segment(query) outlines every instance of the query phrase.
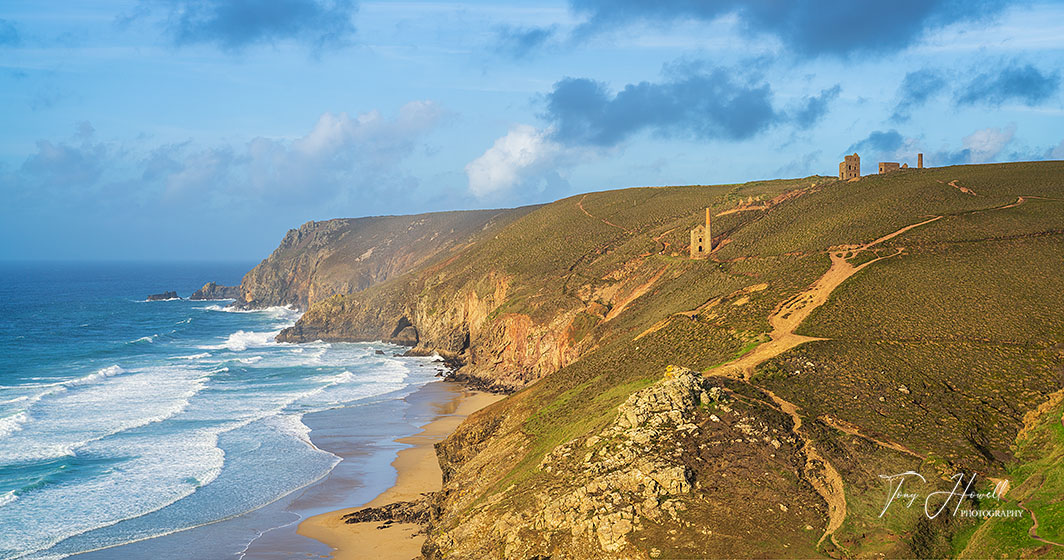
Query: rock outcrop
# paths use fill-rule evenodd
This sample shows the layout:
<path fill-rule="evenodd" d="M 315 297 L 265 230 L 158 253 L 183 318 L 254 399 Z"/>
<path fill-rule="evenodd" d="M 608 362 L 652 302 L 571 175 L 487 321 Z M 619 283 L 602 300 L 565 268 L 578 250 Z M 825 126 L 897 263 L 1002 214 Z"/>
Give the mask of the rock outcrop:
<path fill-rule="evenodd" d="M 209 282 L 192 294 L 189 298 L 191 300 L 216 300 L 239 299 L 241 296 L 241 288 L 238 286 L 223 286 L 213 282 Z"/>
<path fill-rule="evenodd" d="M 432 497 L 430 493 L 417 501 L 407 501 L 395 502 L 379 507 L 370 507 L 361 509 L 343 516 L 342 520 L 347 524 L 370 522 L 399 523 L 412 523 L 422 525 L 428 524 L 429 518 L 429 502 Z"/>
<path fill-rule="evenodd" d="M 163 301 L 176 299 L 180 299 L 178 295 L 175 291 L 167 291 L 162 293 L 149 295 L 146 299 L 148 301 Z"/>
<path fill-rule="evenodd" d="M 437 506 L 438 515 L 424 552 L 431 558 L 471 557 L 655 558 L 662 548 L 677 550 L 677 535 L 687 550 L 687 557 L 735 557 L 747 545 L 741 535 L 785 520 L 801 534 L 813 532 L 810 523 L 822 523 L 814 493 L 796 477 L 801 453 L 789 432 L 786 418 L 765 404 L 753 403 L 692 370 L 669 366 L 664 379 L 629 396 L 606 427 L 578 437 L 554 448 L 540 460 L 535 488 L 510 487 L 479 505 L 469 503 L 465 467 L 478 445 L 443 443 L 439 449 L 448 480 Z M 776 510 L 766 522 L 763 507 L 750 504 L 745 495 L 754 490 Z M 731 530 L 714 535 L 729 515 Z M 496 433 L 491 438 L 496 446 L 507 440 Z M 762 473 L 765 469 L 781 473 L 766 478 Z"/>

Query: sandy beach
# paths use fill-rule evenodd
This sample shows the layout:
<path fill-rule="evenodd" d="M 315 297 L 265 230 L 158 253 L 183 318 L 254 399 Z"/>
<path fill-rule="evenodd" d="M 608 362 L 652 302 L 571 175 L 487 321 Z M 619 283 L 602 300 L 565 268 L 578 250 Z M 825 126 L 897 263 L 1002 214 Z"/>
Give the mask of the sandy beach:
<path fill-rule="evenodd" d="M 453 398 L 437 404 L 438 410 L 435 419 L 422 427 L 422 432 L 395 441 L 413 446 L 400 451 L 392 465 L 398 473 L 395 485 L 382 493 L 364 506 L 347 508 L 310 517 L 299 524 L 298 533 L 326 544 L 334 549 L 333 557 L 338 560 L 378 559 L 383 560 L 409 560 L 419 555 L 424 538 L 416 524 L 396 523 L 380 530 L 380 522 L 345 524 L 341 517 L 364 507 L 379 507 L 393 502 L 415 500 L 425 493 L 439 490 L 442 485 L 442 474 L 437 461 L 434 444 L 446 438 L 468 415 L 504 397 L 467 389 L 457 384 L 440 383 L 453 393 Z"/>

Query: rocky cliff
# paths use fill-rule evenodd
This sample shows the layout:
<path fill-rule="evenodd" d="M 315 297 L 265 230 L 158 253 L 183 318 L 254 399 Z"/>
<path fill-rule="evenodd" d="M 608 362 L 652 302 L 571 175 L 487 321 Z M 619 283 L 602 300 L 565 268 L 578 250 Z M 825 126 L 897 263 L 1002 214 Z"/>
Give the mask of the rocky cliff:
<path fill-rule="evenodd" d="M 213 282 L 209 282 L 192 294 L 189 299 L 192 300 L 213 300 L 240 299 L 242 294 L 240 286 L 223 286 Z"/>
<path fill-rule="evenodd" d="M 444 212 L 405 216 L 391 216 L 309 222 L 287 233 L 276 250 L 242 278 L 237 307 L 251 308 L 285 305 L 306 309 L 314 302 L 339 294 L 354 293 L 442 258 L 499 228 L 529 211 L 531 207 L 518 209 Z"/>
<path fill-rule="evenodd" d="M 665 554 L 687 558 L 765 556 L 788 545 L 796 556 L 815 556 L 812 542 L 823 513 L 814 491 L 801 478 L 802 452 L 786 417 L 752 395 L 737 394 L 723 386 L 728 380 L 704 378 L 701 374 L 682 368 L 668 367 L 662 379 L 626 398 L 607 425 L 556 446 L 535 467 L 543 475 L 511 486 L 478 503 L 479 488 L 470 483 L 481 465 L 463 459 L 453 443 L 440 447 L 441 463 L 451 467 L 447 490 L 435 498 L 439 515 L 425 551 L 429 558 L 539 558 L 560 556 L 576 558 L 655 558 Z M 752 488 L 742 481 L 756 478 L 758 501 L 748 500 Z M 744 542 L 749 531 L 768 530 L 753 543 Z"/>

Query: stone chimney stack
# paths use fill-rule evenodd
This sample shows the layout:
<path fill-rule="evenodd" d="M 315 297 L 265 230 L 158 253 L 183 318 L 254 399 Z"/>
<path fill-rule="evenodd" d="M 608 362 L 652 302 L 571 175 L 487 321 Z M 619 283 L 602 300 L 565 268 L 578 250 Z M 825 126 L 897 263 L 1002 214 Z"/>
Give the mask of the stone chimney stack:
<path fill-rule="evenodd" d="M 707 252 L 713 250 L 713 244 L 711 226 L 711 210 L 708 206 L 706 209 L 706 217 L 705 232 L 706 244 L 708 248 Z"/>
<path fill-rule="evenodd" d="M 918 168 L 922 168 L 924 167 L 923 162 L 923 155 L 922 153 L 918 153 Z"/>

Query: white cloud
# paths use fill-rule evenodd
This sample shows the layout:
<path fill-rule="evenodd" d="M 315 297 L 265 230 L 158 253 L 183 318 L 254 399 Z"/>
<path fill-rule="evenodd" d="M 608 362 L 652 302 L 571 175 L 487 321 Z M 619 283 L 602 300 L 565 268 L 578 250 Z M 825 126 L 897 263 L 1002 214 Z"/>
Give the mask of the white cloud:
<path fill-rule="evenodd" d="M 1003 129 L 999 128 L 989 128 L 978 130 L 962 139 L 962 147 L 969 152 L 969 161 L 973 163 L 979 163 L 993 160 L 1013 139 L 1016 129 L 1016 124 L 1011 124 Z"/>
<path fill-rule="evenodd" d="M 1064 139 L 1063 141 L 1050 151 L 1048 159 L 1059 160 L 1064 160 Z"/>
<path fill-rule="evenodd" d="M 28 157 L 17 171 L 0 178 L 24 193 L 53 193 L 64 198 L 75 192 L 86 196 L 97 195 L 109 184 L 137 181 L 136 197 L 144 202 L 163 201 L 224 208 L 233 205 L 299 206 L 332 208 L 343 203 L 366 205 L 383 200 L 381 193 L 416 187 L 417 180 L 402 164 L 419 150 L 426 135 L 436 128 L 445 112 L 432 101 L 415 101 L 402 106 L 393 117 L 372 111 L 352 116 L 347 113 L 323 113 L 306 134 L 296 138 L 254 138 L 242 144 L 198 145 L 191 141 L 145 148 L 141 139 L 134 145 L 97 142 L 91 124 L 80 123 L 70 141 L 39 140 L 36 152 Z"/>
<path fill-rule="evenodd" d="M 543 130 L 527 125 L 516 125 L 504 136 L 497 139 L 491 147 L 465 167 L 470 192 L 481 199 L 509 191 L 517 187 L 538 184 L 557 176 L 556 168 L 561 162 L 564 152 L 560 145 L 549 138 L 549 131 Z"/>
<path fill-rule="evenodd" d="M 208 197 L 222 204 L 238 200 L 258 200 L 279 203 L 321 204 L 339 199 L 358 200 L 395 184 L 409 185 L 411 180 L 399 164 L 416 151 L 423 136 L 434 128 L 444 113 L 437 104 L 427 101 L 418 101 L 403 105 L 395 118 L 388 118 L 376 110 L 352 116 L 345 112 L 322 114 L 308 133 L 295 139 L 253 138 L 242 147 L 219 147 L 185 153 L 186 145 L 174 146 L 164 159 L 165 166 L 155 165 L 164 169 L 167 196 Z"/>

